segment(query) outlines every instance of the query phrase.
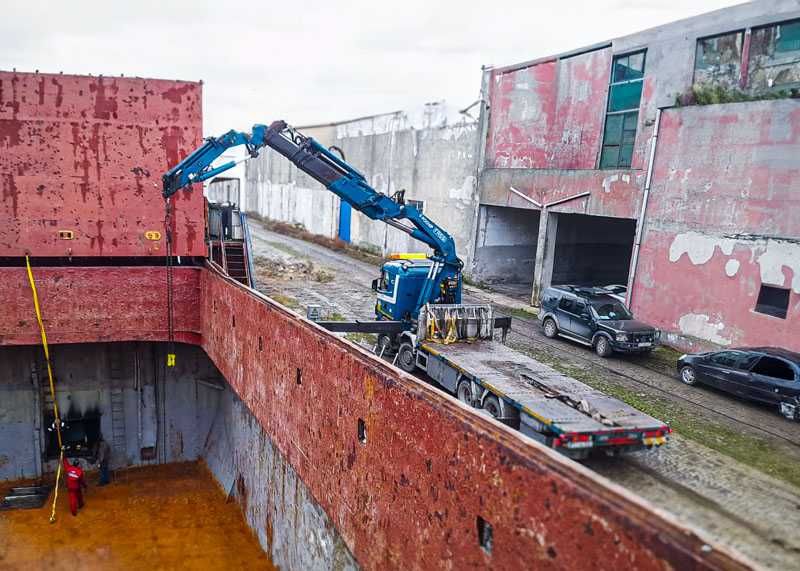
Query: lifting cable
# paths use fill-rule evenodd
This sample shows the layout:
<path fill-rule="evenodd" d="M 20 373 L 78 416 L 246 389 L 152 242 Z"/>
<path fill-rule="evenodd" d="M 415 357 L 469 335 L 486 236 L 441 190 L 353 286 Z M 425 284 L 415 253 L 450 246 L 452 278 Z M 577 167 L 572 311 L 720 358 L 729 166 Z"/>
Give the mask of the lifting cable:
<path fill-rule="evenodd" d="M 167 296 L 168 346 L 168 350 L 166 367 L 175 367 L 174 330 L 174 295 L 173 288 L 174 276 L 172 254 L 173 245 L 172 224 L 172 206 L 170 198 L 165 198 L 165 225 L 166 247 L 166 274 Z"/>
<path fill-rule="evenodd" d="M 27 273 L 32 295 L 37 321 L 39 326 L 41 339 L 44 352 L 51 396 L 53 402 L 54 422 L 60 454 L 56 478 L 55 489 L 50 518 L 50 523 L 54 523 L 57 519 L 55 514 L 58 495 L 59 483 L 61 478 L 64 455 L 64 451 L 61 430 L 61 420 L 55 392 L 55 385 L 45 330 L 42 318 L 35 282 L 31 268 L 29 256 L 26 255 L 26 261 Z"/>

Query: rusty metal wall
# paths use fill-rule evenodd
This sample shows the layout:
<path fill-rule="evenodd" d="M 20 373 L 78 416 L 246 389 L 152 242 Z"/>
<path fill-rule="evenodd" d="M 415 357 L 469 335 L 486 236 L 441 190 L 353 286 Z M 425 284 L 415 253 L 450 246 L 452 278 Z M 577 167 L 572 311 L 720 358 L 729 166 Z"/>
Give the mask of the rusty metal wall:
<path fill-rule="evenodd" d="M 40 256 L 163 256 L 165 252 L 164 223 L 164 202 L 161 196 L 161 174 L 201 143 L 202 131 L 202 87 L 200 83 L 146 79 L 7 72 L 0 73 L 0 220 L 9 221 L 0 226 L 0 256 L 21 256 L 27 252 Z M 202 188 L 180 194 L 175 197 L 176 227 L 175 255 L 204 256 Z M 145 231 L 160 231 L 160 240 L 146 239 Z M 59 231 L 72 231 L 72 239 L 60 238 Z"/>
<path fill-rule="evenodd" d="M 34 267 L 33 271 L 49 343 L 80 343 L 110 341 L 167 340 L 166 273 L 164 267 Z M 25 267 L 2 267 L 0 271 L 0 299 L 4 308 L 0 313 L 0 345 L 40 345 L 40 336 Z M 175 315 L 176 341 L 198 343 L 201 326 L 200 316 L 196 308 L 199 303 L 201 268 L 176 267 L 174 271 Z"/>
<path fill-rule="evenodd" d="M 632 308 L 642 318 L 668 331 L 676 343 L 696 349 L 708 345 L 778 345 L 800 352 L 800 337 L 796 333 L 800 324 L 800 216 L 800 102 L 794 99 L 672 109 L 663 112 L 651 192 Z M 791 290 L 786 320 L 754 311 L 761 283 Z"/>
<path fill-rule="evenodd" d="M 703 541 L 645 504 L 578 465 L 490 420 L 478 416 L 455 400 L 392 367 L 354 345 L 337 338 L 274 303 L 210 271 L 203 274 L 203 347 L 331 519 L 361 567 L 372 569 L 473 568 L 549 568 L 662 569 L 742 568 L 743 564 L 722 550 L 705 547 Z M 478 544 L 478 517 L 492 525 L 493 540 L 490 554 Z"/>

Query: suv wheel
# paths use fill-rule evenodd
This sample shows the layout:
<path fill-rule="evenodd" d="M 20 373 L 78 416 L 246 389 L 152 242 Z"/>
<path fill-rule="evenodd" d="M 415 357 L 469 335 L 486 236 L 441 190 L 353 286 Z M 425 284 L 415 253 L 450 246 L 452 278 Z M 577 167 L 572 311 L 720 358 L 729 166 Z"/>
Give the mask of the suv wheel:
<path fill-rule="evenodd" d="M 613 349 L 610 342 L 608 338 L 602 335 L 597 338 L 595 345 L 595 351 L 597 355 L 603 358 L 607 358 L 613 353 Z"/>
<path fill-rule="evenodd" d="M 555 338 L 558 333 L 558 329 L 554 319 L 549 317 L 545 319 L 543 326 L 544 334 L 547 338 Z"/>

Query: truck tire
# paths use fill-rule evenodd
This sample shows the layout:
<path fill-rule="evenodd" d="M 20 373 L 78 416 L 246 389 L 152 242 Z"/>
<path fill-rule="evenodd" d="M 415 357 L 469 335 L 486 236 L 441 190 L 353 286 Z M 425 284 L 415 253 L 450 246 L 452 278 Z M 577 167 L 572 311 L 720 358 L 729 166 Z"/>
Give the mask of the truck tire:
<path fill-rule="evenodd" d="M 490 394 L 485 397 L 482 408 L 492 415 L 496 419 L 500 420 L 501 416 L 501 409 L 499 399 L 494 395 Z"/>
<path fill-rule="evenodd" d="M 396 361 L 397 366 L 403 370 L 410 373 L 414 372 L 416 368 L 415 357 L 415 351 L 410 343 L 405 342 L 400 345 L 397 356 Z"/>
<path fill-rule="evenodd" d="M 595 342 L 595 350 L 596 354 L 602 358 L 607 358 L 613 353 L 613 349 L 611 344 L 608 338 L 603 335 L 599 335 Z"/>
<path fill-rule="evenodd" d="M 394 352 L 392 349 L 392 340 L 388 335 L 384 334 L 379 334 L 377 340 L 375 351 L 376 355 L 384 358 L 392 356 Z"/>
<path fill-rule="evenodd" d="M 473 397 L 471 383 L 469 380 L 463 380 L 458 383 L 456 394 L 458 399 L 468 405 L 473 406 Z"/>
<path fill-rule="evenodd" d="M 554 319 L 549 317 L 544 320 L 543 326 L 544 334 L 547 338 L 555 338 L 558 334 L 558 328 L 556 323 Z"/>

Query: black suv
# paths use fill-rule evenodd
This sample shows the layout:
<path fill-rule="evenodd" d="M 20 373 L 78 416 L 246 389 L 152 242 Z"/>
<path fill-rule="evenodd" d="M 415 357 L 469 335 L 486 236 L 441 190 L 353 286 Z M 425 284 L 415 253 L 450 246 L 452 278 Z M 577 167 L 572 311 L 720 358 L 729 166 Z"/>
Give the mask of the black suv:
<path fill-rule="evenodd" d="M 660 341 L 660 331 L 642 322 L 635 320 L 626 306 L 610 295 L 608 291 L 602 288 L 596 288 L 561 285 L 546 288 L 542 297 L 539 319 L 543 327 L 545 336 L 553 338 L 559 335 L 586 345 L 592 346 L 600 357 L 609 357 L 614 351 L 639 353 L 652 351 Z"/>

